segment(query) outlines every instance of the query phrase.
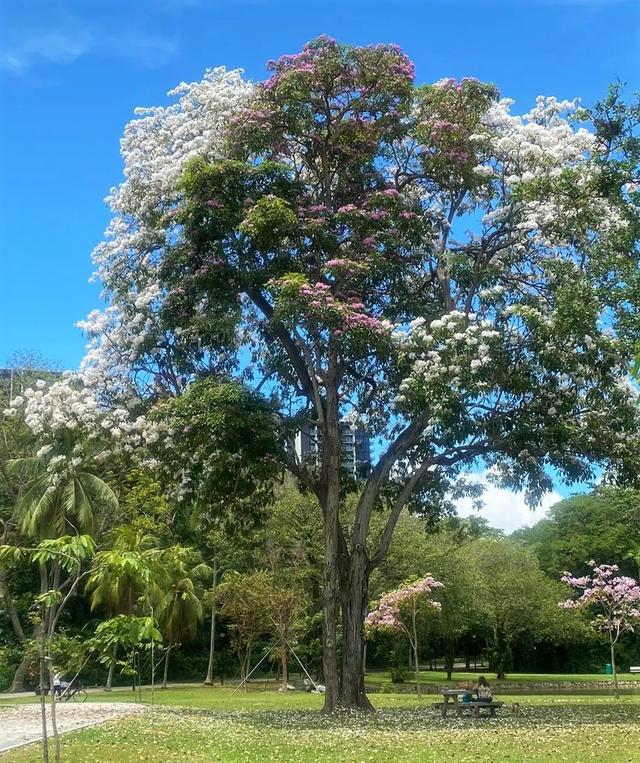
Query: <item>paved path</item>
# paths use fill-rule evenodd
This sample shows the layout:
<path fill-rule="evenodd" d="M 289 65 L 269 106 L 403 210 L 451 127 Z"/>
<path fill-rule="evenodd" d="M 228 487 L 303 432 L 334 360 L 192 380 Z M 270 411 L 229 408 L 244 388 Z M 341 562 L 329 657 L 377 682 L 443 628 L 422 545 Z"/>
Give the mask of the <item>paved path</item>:
<path fill-rule="evenodd" d="M 40 704 L 24 704 L 26 705 L 0 706 L 0 753 L 41 739 Z M 57 704 L 56 709 L 58 728 L 61 733 L 87 726 L 98 724 L 115 718 L 144 711 L 144 707 L 129 703 L 99 703 L 87 702 L 80 704 L 70 702 Z"/>
<path fill-rule="evenodd" d="M 19 698 L 32 698 L 36 696 L 34 690 L 20 692 L 0 692 L 0 706 L 5 699 L 10 704 L 12 699 Z M 168 682 L 167 688 L 201 688 L 204 684 L 201 682 Z M 112 694 L 123 693 L 127 693 L 130 695 L 133 693 L 130 685 L 124 686 L 119 685 L 113 687 Z M 104 687 L 84 687 L 88 694 L 105 692 Z M 141 687 L 142 690 L 150 690 L 152 685 L 146 684 Z M 156 681 L 155 689 L 159 689 L 160 684 Z M 218 682 L 217 686 L 221 685 Z"/>

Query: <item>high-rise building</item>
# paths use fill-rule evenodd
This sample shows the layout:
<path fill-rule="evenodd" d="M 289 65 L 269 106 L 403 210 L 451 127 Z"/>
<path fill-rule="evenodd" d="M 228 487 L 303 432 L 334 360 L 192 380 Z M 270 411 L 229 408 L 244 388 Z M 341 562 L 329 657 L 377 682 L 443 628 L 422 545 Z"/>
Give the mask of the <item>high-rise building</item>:
<path fill-rule="evenodd" d="M 364 428 L 353 429 L 349 422 L 340 422 L 342 463 L 343 468 L 358 478 L 366 477 L 370 473 L 371 469 L 370 440 Z M 301 461 L 319 463 L 319 434 L 317 425 L 309 423 L 302 426 L 296 435 L 295 444 L 296 453 Z"/>

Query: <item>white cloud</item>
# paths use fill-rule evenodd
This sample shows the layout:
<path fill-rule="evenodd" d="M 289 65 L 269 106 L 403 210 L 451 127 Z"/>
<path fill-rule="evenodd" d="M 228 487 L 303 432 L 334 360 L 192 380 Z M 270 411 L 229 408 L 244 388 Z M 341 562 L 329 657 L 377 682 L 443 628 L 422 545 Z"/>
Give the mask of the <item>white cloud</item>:
<path fill-rule="evenodd" d="M 101 58 L 125 60 L 146 68 L 161 66 L 177 52 L 177 42 L 172 36 L 154 34 L 136 27 L 115 30 L 111 24 L 109 28 L 98 28 L 85 22 L 77 16 L 67 14 L 62 16 L 54 15 L 46 21 L 40 19 L 34 24 L 31 19 L 24 20 L 6 35 L 9 39 L 3 40 L 0 55 L 0 67 L 20 76 L 41 65 L 67 65 L 73 63 L 82 56 L 93 55 Z"/>
<path fill-rule="evenodd" d="M 497 487 L 487 481 L 486 476 L 480 474 L 476 480 L 487 487 L 483 495 L 484 507 L 478 512 L 472 506 L 472 499 L 465 497 L 456 502 L 459 516 L 481 516 L 488 520 L 490 525 L 510 533 L 517 529 L 534 524 L 545 516 L 549 508 L 554 504 L 563 499 L 561 495 L 554 491 L 544 495 L 540 504 L 535 510 L 531 510 L 525 502 L 524 492 L 515 492 Z"/>
<path fill-rule="evenodd" d="M 79 28 L 72 30 L 56 30 L 37 32 L 24 38 L 14 45 L 9 47 L 0 57 L 0 66 L 16 73 L 22 73 L 38 63 L 69 64 L 87 52 L 90 46 L 89 36 L 85 29 Z"/>

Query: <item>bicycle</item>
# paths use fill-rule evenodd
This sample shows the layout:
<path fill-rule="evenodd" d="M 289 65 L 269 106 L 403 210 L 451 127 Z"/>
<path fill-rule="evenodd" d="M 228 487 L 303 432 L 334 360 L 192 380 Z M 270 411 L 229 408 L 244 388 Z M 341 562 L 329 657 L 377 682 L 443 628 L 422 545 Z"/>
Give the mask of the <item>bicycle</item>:
<path fill-rule="evenodd" d="M 80 685 L 75 686 L 71 684 L 63 690 L 59 696 L 59 700 L 65 702 L 72 700 L 75 702 L 85 702 L 88 696 L 87 691 Z"/>

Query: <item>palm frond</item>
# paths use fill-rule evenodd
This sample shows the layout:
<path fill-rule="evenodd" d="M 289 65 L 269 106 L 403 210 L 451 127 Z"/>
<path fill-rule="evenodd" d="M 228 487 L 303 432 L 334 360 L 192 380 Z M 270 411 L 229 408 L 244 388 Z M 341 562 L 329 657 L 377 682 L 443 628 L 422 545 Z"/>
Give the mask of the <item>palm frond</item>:
<path fill-rule="evenodd" d="M 77 474 L 74 480 L 74 486 L 76 501 L 74 513 L 82 527 L 93 527 L 98 514 L 113 513 L 117 510 L 118 502 L 117 498 L 110 487 L 100 478 L 87 472 Z"/>
<path fill-rule="evenodd" d="M 12 476 L 30 481 L 38 478 L 47 470 L 42 459 L 35 457 L 24 457 L 6 461 L 4 466 L 7 473 Z"/>

